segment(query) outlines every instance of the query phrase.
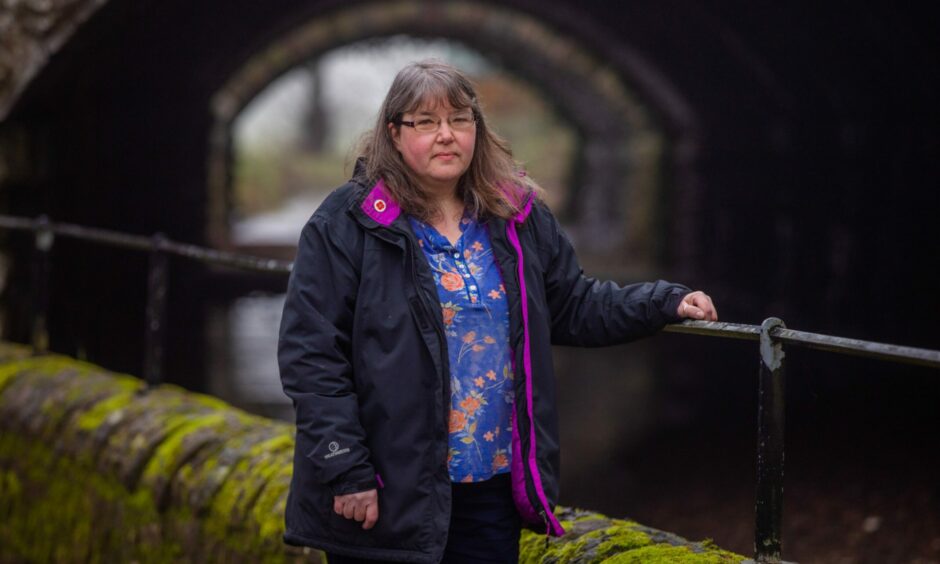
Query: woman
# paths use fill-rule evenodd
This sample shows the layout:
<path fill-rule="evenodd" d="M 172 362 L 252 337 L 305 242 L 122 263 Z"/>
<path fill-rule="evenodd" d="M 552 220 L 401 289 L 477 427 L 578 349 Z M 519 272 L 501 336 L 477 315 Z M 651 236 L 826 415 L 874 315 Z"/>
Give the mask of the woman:
<path fill-rule="evenodd" d="M 661 281 L 622 287 L 583 276 L 570 244 L 528 177 L 519 174 L 506 144 L 489 129 L 470 81 L 457 69 L 435 60 L 408 65 L 395 77 L 351 181 L 331 194 L 304 227 L 283 313 L 279 349 L 282 382 L 295 407 L 297 432 L 293 480 L 286 511 L 286 543 L 325 549 L 331 562 L 384 561 L 437 562 L 517 562 L 520 526 L 555 536 L 564 532 L 552 512 L 558 493 L 558 438 L 551 353 L 551 344 L 598 346 L 619 343 L 652 334 L 666 323 L 686 317 L 717 320 L 717 312 L 706 294 Z"/>

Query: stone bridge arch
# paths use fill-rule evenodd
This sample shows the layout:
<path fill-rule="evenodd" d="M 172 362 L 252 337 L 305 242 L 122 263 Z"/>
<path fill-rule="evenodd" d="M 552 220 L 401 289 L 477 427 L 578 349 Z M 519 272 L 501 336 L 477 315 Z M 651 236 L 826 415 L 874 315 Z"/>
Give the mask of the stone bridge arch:
<path fill-rule="evenodd" d="M 311 17 L 260 48 L 232 73 L 212 96 L 208 164 L 208 239 L 218 246 L 228 247 L 228 218 L 231 207 L 232 124 L 241 110 L 273 80 L 295 67 L 330 50 L 363 40 L 401 35 L 454 39 L 499 62 L 542 92 L 577 132 L 580 140 L 569 197 L 560 212 L 567 220 L 582 254 L 602 265 L 623 264 L 628 257 L 634 272 L 652 269 L 662 260 L 663 219 L 671 182 L 683 177 L 664 174 L 665 170 L 690 168 L 694 145 L 691 119 L 679 97 L 654 71 L 620 47 L 618 60 L 610 60 L 575 35 L 557 30 L 547 19 L 527 10 L 472 0 L 433 2 L 425 0 L 396 0 L 392 2 L 357 2 Z"/>
<path fill-rule="evenodd" d="M 626 34 L 605 26 L 597 14 L 559 0 L 493 3 L 477 0 L 357 2 L 280 0 L 225 6 L 169 0 L 158 5 L 118 0 L 66 0 L 50 3 L 20 2 L 15 9 L 44 14 L 45 19 L 29 28 L 26 15 L 0 23 L 16 25 L 21 42 L 37 55 L 25 66 L 0 61 L 0 97 L 5 115 L 0 132 L 0 156 L 3 160 L 2 196 L 6 212 L 27 215 L 43 212 L 58 220 L 145 234 L 162 231 L 175 240 L 222 245 L 229 151 L 227 123 L 260 88 L 301 58 L 364 38 L 400 34 L 450 37 L 492 57 L 548 94 L 582 134 L 581 177 L 589 179 L 565 211 L 588 270 L 622 279 L 657 275 L 667 270 L 668 255 L 694 246 L 696 225 L 677 206 L 694 207 L 697 127 L 690 107 L 653 64 L 630 48 Z M 62 312 L 52 326 L 52 347 L 102 361 L 119 370 L 139 370 L 143 341 L 126 337 L 142 334 L 143 311 L 115 307 L 103 318 L 95 303 L 143 304 L 145 286 L 134 283 L 145 263 L 110 250 L 92 249 L 56 258 L 58 271 L 78 273 L 72 280 L 56 279 L 51 310 Z M 184 375 L 189 386 L 204 387 L 208 353 L 191 344 L 205 338 L 207 302 L 231 300 L 259 287 L 279 292 L 284 282 L 268 276 L 234 280 L 229 273 L 181 262 L 171 272 L 169 371 Z M 9 304 L 28 304 L 28 272 L 13 281 Z M 28 310 L 11 312 L 12 335 L 27 334 Z M 629 256 L 630 272 L 614 268 Z M 128 343 L 118 351 L 106 346 L 116 341 Z M 86 268 L 90 262 L 107 268 Z"/>
<path fill-rule="evenodd" d="M 678 255 L 696 255 L 698 192 L 694 173 L 701 135 L 692 106 L 668 78 L 668 69 L 631 46 L 629 33 L 605 26 L 596 14 L 561 0 L 492 2 L 484 0 L 318 1 L 277 0 L 263 5 L 233 6 L 221 13 L 208 4 L 192 9 L 184 2 L 168 2 L 155 9 L 120 0 L 64 0 L 46 3 L 29 0 L 12 5 L 10 16 L 0 21 L 6 49 L 0 49 L 0 118 L 14 116 L 5 153 L 25 155 L 23 163 L 44 161 L 51 150 L 35 131 L 36 114 L 52 103 L 67 107 L 53 109 L 71 126 L 96 118 L 95 112 L 152 114 L 140 128 L 180 137 L 179 147 L 190 149 L 171 158 L 178 169 L 161 171 L 141 196 L 146 200 L 172 183 L 191 209 L 175 215 L 187 240 L 224 245 L 231 119 L 262 86 L 300 60 L 361 39 L 401 34 L 452 38 L 494 58 L 545 93 L 580 133 L 575 193 L 564 211 L 578 245 L 601 266 L 628 256 L 639 272 L 663 269 Z M 156 224 L 168 210 L 154 207 L 122 215 L 139 214 L 145 225 Z M 15 146 L 17 117 L 32 129 L 25 149 Z M 57 174 L 26 170 L 22 175 L 29 184 Z M 58 195 L 62 208 L 72 211 L 82 208 L 67 196 Z M 71 100 L 62 105 L 61 88 L 73 89 L 74 80 L 79 81 Z M 105 132 L 105 140 L 121 135 L 147 135 L 136 131 Z M 15 188 L 19 163 L 7 163 Z M 144 100 L 161 97 L 171 100 L 143 108 Z M 173 131 L 167 120 L 169 114 L 184 121 Z M 133 155 L 127 166 L 139 166 L 146 156 Z M 83 172 L 78 183 L 101 185 Z M 198 137 L 208 141 L 202 152 L 193 146 Z M 65 138 L 61 145 L 88 143 Z M 197 184 L 209 187 L 196 197 Z M 121 201 L 125 208 L 141 197 Z M 59 115 L 47 120 L 53 130 Z M 84 113 L 75 109 L 91 101 Z M 87 161 L 102 160 L 95 153 Z"/>

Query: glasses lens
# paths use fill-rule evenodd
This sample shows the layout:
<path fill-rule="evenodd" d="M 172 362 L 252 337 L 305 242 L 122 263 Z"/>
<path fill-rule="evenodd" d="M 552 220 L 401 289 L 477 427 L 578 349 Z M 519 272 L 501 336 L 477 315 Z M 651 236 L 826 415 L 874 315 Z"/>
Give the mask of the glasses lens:
<path fill-rule="evenodd" d="M 474 123 L 473 114 L 469 112 L 464 112 L 451 116 L 449 119 L 449 124 L 453 129 L 462 130 L 469 129 Z"/>
<path fill-rule="evenodd" d="M 421 117 L 417 119 L 416 118 L 414 127 L 416 131 L 424 133 L 436 132 L 439 127 L 440 122 L 437 118 L 425 117 Z"/>
<path fill-rule="evenodd" d="M 468 130 L 474 125 L 475 121 L 474 116 L 472 112 L 464 112 L 447 117 L 447 119 L 450 128 L 456 130 Z M 439 130 L 441 122 L 440 118 L 433 116 L 425 116 L 413 120 L 413 127 L 417 132 L 426 133 L 433 133 Z"/>

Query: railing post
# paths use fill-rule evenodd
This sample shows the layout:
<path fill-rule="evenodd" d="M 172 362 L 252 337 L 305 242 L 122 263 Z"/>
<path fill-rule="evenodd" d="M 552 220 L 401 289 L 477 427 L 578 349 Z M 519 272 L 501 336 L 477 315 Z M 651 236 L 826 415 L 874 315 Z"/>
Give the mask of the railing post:
<path fill-rule="evenodd" d="M 41 355 L 48 352 L 49 340 L 47 322 L 49 295 L 50 254 L 54 241 L 54 235 L 49 218 L 45 215 L 40 215 L 35 222 L 35 241 L 33 257 L 33 293 L 31 339 L 34 355 Z"/>
<path fill-rule="evenodd" d="M 758 414 L 757 480 L 755 519 L 755 560 L 760 563 L 779 563 L 781 559 L 781 535 L 784 459 L 785 393 L 784 353 L 782 342 L 772 340 L 770 333 L 772 329 L 786 327 L 779 318 L 768 318 L 761 324 Z"/>
<path fill-rule="evenodd" d="M 166 238 L 161 232 L 152 236 L 152 246 L 150 254 L 148 274 L 148 290 L 146 312 L 145 355 L 144 378 L 150 388 L 157 386 L 162 382 L 162 372 L 166 318 L 166 303 L 168 272 L 168 264 L 167 255 L 164 249 Z"/>

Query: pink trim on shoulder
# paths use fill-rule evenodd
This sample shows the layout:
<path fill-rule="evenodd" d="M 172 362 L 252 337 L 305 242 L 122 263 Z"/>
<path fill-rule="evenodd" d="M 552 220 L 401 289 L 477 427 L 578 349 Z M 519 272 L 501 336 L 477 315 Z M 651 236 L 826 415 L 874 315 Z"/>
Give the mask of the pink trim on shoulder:
<path fill-rule="evenodd" d="M 521 211 L 513 219 L 518 223 L 524 222 L 527 217 L 530 213 L 533 205 L 534 199 L 534 195 L 530 193 L 527 196 L 527 200 Z"/>
<path fill-rule="evenodd" d="M 517 185 L 510 185 L 502 184 L 501 187 L 507 198 L 516 206 L 521 206 L 520 212 L 512 219 L 518 223 L 523 223 L 531 211 L 534 200 L 534 193 L 523 191 L 521 186 Z M 521 172 L 519 176 L 525 176 L 525 172 Z"/>
<path fill-rule="evenodd" d="M 388 226 L 401 214 L 401 207 L 392 199 L 387 190 L 383 180 L 379 180 L 374 186 L 363 201 L 361 207 L 364 213 L 383 226 Z"/>

